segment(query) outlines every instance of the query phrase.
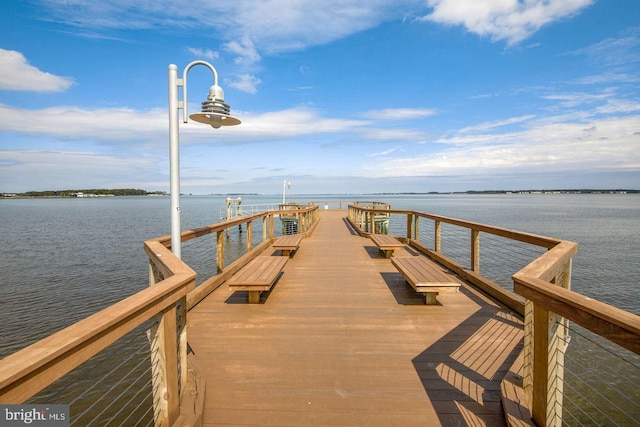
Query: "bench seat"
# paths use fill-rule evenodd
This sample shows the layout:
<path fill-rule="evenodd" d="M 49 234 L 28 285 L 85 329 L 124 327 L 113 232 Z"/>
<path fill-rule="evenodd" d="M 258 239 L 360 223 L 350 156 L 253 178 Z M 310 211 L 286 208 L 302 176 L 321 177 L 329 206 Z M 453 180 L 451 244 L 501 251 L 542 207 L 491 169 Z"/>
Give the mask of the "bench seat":
<path fill-rule="evenodd" d="M 379 249 L 385 253 L 386 258 L 390 258 L 393 254 L 394 250 L 402 249 L 405 245 L 398 240 L 398 239 L 394 237 L 389 235 L 379 234 L 371 234 L 370 237 L 373 242 L 377 245 Z"/>
<path fill-rule="evenodd" d="M 287 261 L 287 257 L 260 256 L 255 258 L 243 267 L 230 278 L 227 282 L 230 289 L 237 290 L 248 291 L 248 303 L 259 303 L 260 299 L 260 294 L 265 291 L 269 291 L 275 282 Z"/>
<path fill-rule="evenodd" d="M 298 249 L 299 245 L 303 238 L 303 234 L 294 234 L 290 235 L 286 235 L 279 238 L 272 244 L 273 248 L 277 250 L 281 250 L 284 256 L 290 256 L 291 252 Z"/>
<path fill-rule="evenodd" d="M 391 258 L 391 262 L 395 266 L 405 279 L 417 292 L 425 294 L 425 301 L 427 305 L 436 305 L 437 301 L 436 297 L 439 292 L 458 292 L 460 285 L 453 276 L 445 272 L 442 267 L 429 259 L 419 256 L 412 256 L 410 257 L 395 257 Z"/>

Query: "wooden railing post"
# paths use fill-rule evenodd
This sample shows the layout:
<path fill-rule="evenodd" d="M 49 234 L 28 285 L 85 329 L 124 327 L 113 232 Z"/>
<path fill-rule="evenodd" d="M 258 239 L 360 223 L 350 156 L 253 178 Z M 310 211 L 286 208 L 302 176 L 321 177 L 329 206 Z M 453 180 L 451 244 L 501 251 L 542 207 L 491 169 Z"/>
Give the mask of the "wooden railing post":
<path fill-rule="evenodd" d="M 248 222 L 247 224 L 246 222 L 247 234 L 247 252 L 251 251 L 252 249 L 252 222 Z"/>
<path fill-rule="evenodd" d="M 373 212 L 369 212 L 369 232 L 374 233 L 375 233 L 375 215 Z"/>
<path fill-rule="evenodd" d="M 272 213 L 270 216 L 269 234 L 269 238 L 274 238 L 275 234 L 275 217 Z"/>
<path fill-rule="evenodd" d="M 175 305 L 155 317 L 157 321 L 149 330 L 149 337 L 151 344 L 153 395 L 154 415 L 156 425 L 172 425 L 177 419 L 179 415 L 179 382 L 178 378 L 177 335 L 176 309 Z"/>
<path fill-rule="evenodd" d="M 413 219 L 413 215 L 411 214 L 407 214 L 407 226 L 406 237 L 409 239 L 413 238 L 412 237 L 412 231 Z"/>
<path fill-rule="evenodd" d="M 217 273 L 221 273 L 223 271 L 225 262 L 224 261 L 224 231 L 218 231 L 216 241 L 216 253 Z"/>
<path fill-rule="evenodd" d="M 523 388 L 530 402 L 532 419 L 537 425 L 558 427 L 562 425 L 564 386 L 564 374 L 565 356 L 568 340 L 568 319 L 544 307 L 539 303 L 527 299 L 525 306 L 523 365 Z M 556 286 L 569 289 L 571 282 L 571 267 L 572 261 L 570 257 L 561 267 L 552 281 Z"/>
<path fill-rule="evenodd" d="M 187 301 L 186 296 L 184 298 L 180 299 L 176 305 L 177 329 L 177 358 L 180 381 L 179 391 L 181 392 L 186 389 L 188 379 L 187 344 Z"/>
<path fill-rule="evenodd" d="M 533 341 L 532 368 L 531 375 L 535 380 L 529 382 L 531 393 L 531 412 L 533 421 L 539 426 L 547 426 L 560 427 L 562 423 L 562 417 L 564 382 L 564 362 L 567 338 L 566 319 L 562 318 L 556 314 L 537 304 L 533 304 Z"/>
<path fill-rule="evenodd" d="M 536 379 L 532 383 L 532 394 L 531 409 L 533 421 L 539 426 L 547 426 L 548 383 L 549 373 L 549 345 L 550 341 L 549 336 L 549 325 L 550 319 L 548 310 L 534 303 L 533 310 L 533 355 L 532 376 Z"/>
<path fill-rule="evenodd" d="M 436 220 L 434 224 L 434 251 L 440 253 L 441 249 L 441 221 L 437 220 Z"/>
<path fill-rule="evenodd" d="M 268 237 L 268 216 L 263 216 L 262 219 L 262 227 L 263 233 L 262 242 L 266 241 Z"/>
<path fill-rule="evenodd" d="M 471 269 L 476 273 L 480 273 L 480 231 L 476 229 L 471 229 Z"/>

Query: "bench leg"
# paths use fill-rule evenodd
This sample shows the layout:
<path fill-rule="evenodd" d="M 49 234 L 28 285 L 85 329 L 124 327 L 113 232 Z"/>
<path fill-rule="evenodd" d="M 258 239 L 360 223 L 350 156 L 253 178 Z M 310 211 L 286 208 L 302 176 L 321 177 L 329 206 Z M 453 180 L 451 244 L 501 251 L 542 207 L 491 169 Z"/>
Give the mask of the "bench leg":
<path fill-rule="evenodd" d="M 282 255 L 285 256 L 290 256 L 291 252 L 290 250 L 284 249 L 282 251 Z"/>
<path fill-rule="evenodd" d="M 426 301 L 426 305 L 437 305 L 437 301 L 436 297 L 438 294 L 438 292 L 427 292 L 425 293 Z"/>
<path fill-rule="evenodd" d="M 260 300 L 261 291 L 248 291 L 248 302 L 251 304 L 257 304 L 261 301 Z"/>
<path fill-rule="evenodd" d="M 385 253 L 385 257 L 387 258 L 391 258 L 393 254 L 393 250 L 385 250 L 384 253 Z"/>

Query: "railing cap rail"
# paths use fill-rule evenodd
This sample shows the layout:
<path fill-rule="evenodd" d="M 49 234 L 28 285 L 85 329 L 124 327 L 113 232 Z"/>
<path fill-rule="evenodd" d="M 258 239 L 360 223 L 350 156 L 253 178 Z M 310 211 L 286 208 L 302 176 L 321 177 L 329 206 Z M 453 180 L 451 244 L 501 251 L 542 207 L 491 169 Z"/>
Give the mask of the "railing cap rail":
<path fill-rule="evenodd" d="M 518 275 L 514 275 L 514 291 L 527 299 L 600 335 L 640 355 L 640 316 L 591 298 L 540 279 Z"/>

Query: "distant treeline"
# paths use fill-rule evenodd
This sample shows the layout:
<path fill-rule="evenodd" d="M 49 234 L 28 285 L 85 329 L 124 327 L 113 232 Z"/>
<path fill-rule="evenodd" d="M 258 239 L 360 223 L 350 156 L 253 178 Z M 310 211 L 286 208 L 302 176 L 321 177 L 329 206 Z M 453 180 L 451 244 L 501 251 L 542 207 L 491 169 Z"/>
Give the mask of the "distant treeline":
<path fill-rule="evenodd" d="M 45 191 L 30 191 L 23 193 L 17 193 L 10 195 L 16 197 L 78 197 L 78 195 L 93 196 L 134 196 L 157 195 L 163 195 L 166 193 L 161 191 L 154 192 L 150 192 L 140 189 L 83 189 L 81 190 L 67 190 L 55 191 L 51 190 Z"/>
<path fill-rule="evenodd" d="M 459 192 L 428 192 L 424 193 L 414 192 L 390 193 L 372 193 L 375 195 L 422 195 L 426 194 L 433 195 L 460 194 L 469 194 L 473 195 L 490 194 L 635 194 L 640 193 L 640 190 L 630 189 L 557 189 L 553 190 L 482 190 L 476 191 L 472 190 Z"/>

